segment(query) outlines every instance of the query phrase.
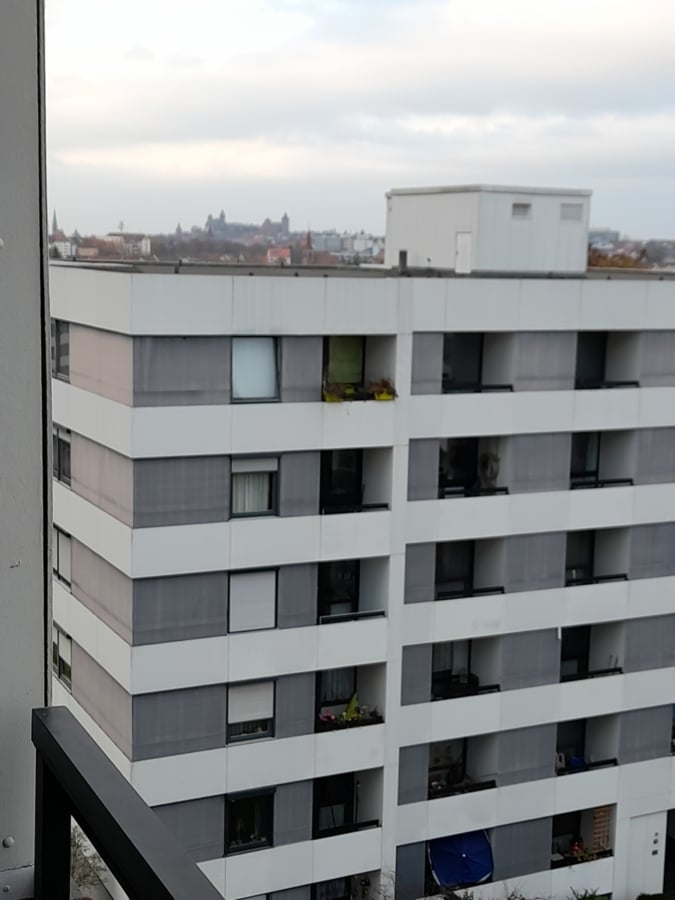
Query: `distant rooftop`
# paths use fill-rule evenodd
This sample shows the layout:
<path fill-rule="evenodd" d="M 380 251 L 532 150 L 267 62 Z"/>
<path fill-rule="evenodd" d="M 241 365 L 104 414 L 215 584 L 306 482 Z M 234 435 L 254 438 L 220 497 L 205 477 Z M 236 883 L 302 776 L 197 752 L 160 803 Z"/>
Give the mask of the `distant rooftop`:
<path fill-rule="evenodd" d="M 582 273 L 510 272 L 472 272 L 470 276 L 456 274 L 454 270 L 426 267 L 409 267 L 403 272 L 396 267 L 345 265 L 332 266 L 290 265 L 283 266 L 201 262 L 194 262 L 96 261 L 92 260 L 74 261 L 50 260 L 50 266 L 129 274 L 196 275 L 213 275 L 251 277 L 378 278 L 414 278 L 481 279 L 600 280 L 660 280 L 675 281 L 675 271 L 671 270 L 607 267 L 593 267 Z"/>
<path fill-rule="evenodd" d="M 547 187 L 514 186 L 479 184 L 472 184 L 468 185 L 454 185 L 419 187 L 399 188 L 389 190 L 386 196 L 403 195 L 441 194 L 454 193 L 467 193 L 484 192 L 514 194 L 568 196 L 591 196 L 592 191 L 588 189 L 578 189 Z"/>

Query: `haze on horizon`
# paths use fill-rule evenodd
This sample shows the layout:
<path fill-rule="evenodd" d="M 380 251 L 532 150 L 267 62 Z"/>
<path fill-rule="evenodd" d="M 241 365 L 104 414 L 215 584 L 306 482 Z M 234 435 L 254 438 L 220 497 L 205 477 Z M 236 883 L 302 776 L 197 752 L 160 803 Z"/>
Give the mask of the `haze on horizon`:
<path fill-rule="evenodd" d="M 482 182 L 593 188 L 592 223 L 613 226 L 635 237 L 675 237 L 675 102 L 674 5 L 657 0 L 544 3 L 533 0 L 270 0 L 195 0 L 179 9 L 160 0 L 122 1 L 104 9 L 88 0 L 47 0 L 48 200 L 66 231 L 102 233 L 124 221 L 127 230 L 166 231 L 203 223 L 206 214 L 224 208 L 229 221 L 257 221 L 289 212 L 292 227 L 384 230 L 385 190 L 399 186 Z"/>

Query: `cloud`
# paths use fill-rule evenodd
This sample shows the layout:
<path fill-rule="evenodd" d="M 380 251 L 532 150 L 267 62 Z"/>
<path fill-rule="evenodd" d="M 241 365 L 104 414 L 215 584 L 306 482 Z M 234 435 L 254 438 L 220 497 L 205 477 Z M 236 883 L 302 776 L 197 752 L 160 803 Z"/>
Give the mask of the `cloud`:
<path fill-rule="evenodd" d="M 643 197 L 645 173 L 657 173 L 670 186 L 675 172 L 668 150 L 675 136 L 675 105 L 671 97 L 675 71 L 670 36 L 675 28 L 675 5 L 649 0 L 638 6 L 626 0 L 569 0 L 563 5 L 525 0 L 484 0 L 479 4 L 465 0 L 252 0 L 236 5 L 226 0 L 193 0 L 188 10 L 168 15 L 160 0 L 119 0 L 109 28 L 94 28 L 89 0 L 52 0 L 48 37 L 48 137 L 53 191 L 65 195 L 64 173 L 92 173 L 164 184 L 177 192 L 190 183 L 222 185 L 259 178 L 261 191 L 287 180 L 301 206 L 315 203 L 309 184 L 341 178 L 342 190 L 374 180 L 382 190 L 397 183 L 463 180 L 538 180 L 553 183 L 579 179 L 587 186 L 632 179 Z M 354 225 L 376 213 L 362 205 L 363 192 L 354 196 Z M 129 47 L 130 21 L 136 43 Z"/>

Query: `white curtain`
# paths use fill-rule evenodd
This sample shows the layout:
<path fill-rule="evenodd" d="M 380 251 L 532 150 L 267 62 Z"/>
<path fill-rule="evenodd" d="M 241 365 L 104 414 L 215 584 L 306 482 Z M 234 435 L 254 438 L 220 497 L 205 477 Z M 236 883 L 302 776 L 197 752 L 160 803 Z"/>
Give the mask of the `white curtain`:
<path fill-rule="evenodd" d="M 250 572 L 234 573 L 230 576 L 229 607 L 229 632 L 237 632 L 270 628 L 274 628 L 276 623 L 276 570 L 271 570 Z"/>
<path fill-rule="evenodd" d="M 276 399 L 278 394 L 277 375 L 276 344 L 275 338 L 269 337 L 233 337 L 232 356 L 232 399 L 251 400 Z"/>
<path fill-rule="evenodd" d="M 270 511 L 270 472 L 255 472 L 253 473 L 237 473 L 232 475 L 232 514 L 252 513 Z"/>

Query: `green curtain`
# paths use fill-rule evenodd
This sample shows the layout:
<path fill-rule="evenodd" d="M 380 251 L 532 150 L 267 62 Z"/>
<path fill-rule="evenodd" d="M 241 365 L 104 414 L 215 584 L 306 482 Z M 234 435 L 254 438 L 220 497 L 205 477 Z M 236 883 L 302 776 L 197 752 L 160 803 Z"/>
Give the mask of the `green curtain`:
<path fill-rule="evenodd" d="M 358 336 L 329 337 L 329 361 L 327 375 L 327 382 L 341 384 L 363 384 L 363 338 Z"/>

